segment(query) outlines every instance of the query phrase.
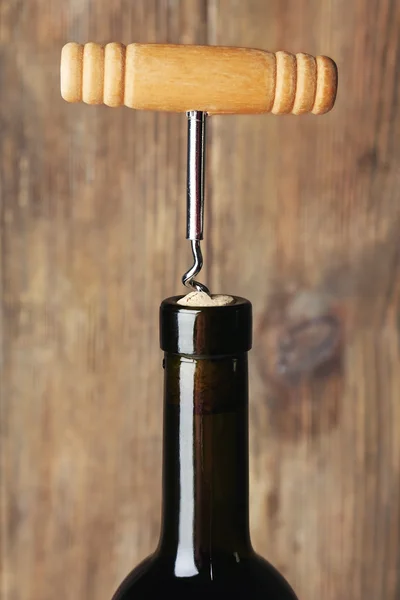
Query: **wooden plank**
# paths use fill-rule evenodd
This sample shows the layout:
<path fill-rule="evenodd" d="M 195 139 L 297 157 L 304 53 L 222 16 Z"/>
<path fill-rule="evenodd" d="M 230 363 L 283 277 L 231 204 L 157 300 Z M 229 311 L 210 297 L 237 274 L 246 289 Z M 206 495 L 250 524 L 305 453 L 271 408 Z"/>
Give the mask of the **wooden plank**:
<path fill-rule="evenodd" d="M 179 116 L 68 105 L 59 99 L 59 50 L 66 41 L 216 43 L 329 54 L 339 62 L 340 82 L 337 109 L 327 117 L 211 117 L 210 132 L 205 261 L 205 278 L 216 292 L 241 294 L 253 300 L 255 311 L 255 345 L 252 355 L 251 408 L 252 530 L 255 546 L 289 577 L 302 599 L 397 600 L 400 594 L 399 563 L 400 489 L 398 273 L 400 208 L 395 195 L 399 185 L 398 46 L 400 9 L 395 2 L 275 0 L 193 0 L 77 1 L 24 3 L 4 0 L 0 7 L 0 109 L 1 228 L 3 340 L 1 414 L 2 495 L 1 500 L 1 597 L 8 600 L 50 600 L 59 589 L 63 598 L 107 598 L 132 565 L 153 548 L 158 535 L 160 502 L 161 380 L 157 312 L 161 298 L 180 291 L 179 280 L 191 256 L 184 240 L 185 124 Z"/>
<path fill-rule="evenodd" d="M 400 466 L 399 355 L 398 315 L 400 206 L 397 198 L 400 178 L 400 116 L 398 112 L 400 7 L 396 2 L 280 0 L 240 2 L 209 0 L 209 42 L 331 55 L 339 66 L 339 95 L 336 109 L 328 117 L 257 117 L 213 118 L 209 207 L 212 232 L 207 238 L 212 289 L 251 297 L 255 310 L 255 345 L 252 356 L 251 485 L 252 532 L 255 546 L 286 574 L 302 598 L 333 600 L 398 599 L 400 594 L 399 545 Z"/>
<path fill-rule="evenodd" d="M 123 1 L 1 2 L 0 31 L 1 50 L 0 155 L 1 170 L 4 357 L 2 407 L 2 436 L 3 476 L 1 597 L 5 600 L 50 600 L 55 595 L 66 600 L 110 598 L 119 580 L 157 543 L 160 515 L 162 373 L 158 336 L 158 306 L 162 299 L 181 290 L 180 278 L 192 256 L 185 238 L 186 123 L 183 117 L 69 105 L 60 100 L 59 63 L 61 48 L 68 41 L 131 41 L 204 43 L 206 24 L 203 0 L 181 3 L 150 0 Z"/>

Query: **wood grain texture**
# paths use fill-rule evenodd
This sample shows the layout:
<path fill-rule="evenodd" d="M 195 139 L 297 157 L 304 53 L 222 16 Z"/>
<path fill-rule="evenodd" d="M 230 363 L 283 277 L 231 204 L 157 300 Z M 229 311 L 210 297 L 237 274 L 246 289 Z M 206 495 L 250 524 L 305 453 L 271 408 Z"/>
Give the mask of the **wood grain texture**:
<path fill-rule="evenodd" d="M 0 5 L 0 154 L 2 339 L 1 414 L 1 598 L 5 600 L 51 600 L 55 594 L 62 600 L 108 600 L 120 579 L 156 544 L 160 518 L 161 432 L 161 357 L 158 345 L 158 307 L 162 298 L 181 291 L 179 281 L 191 257 L 185 233 L 186 122 L 181 116 L 65 104 L 59 96 L 59 50 L 68 41 L 189 43 L 251 46 L 333 56 L 342 75 L 336 109 L 324 118 L 211 117 L 209 131 L 204 281 L 216 292 L 243 295 L 253 300 L 255 313 L 255 346 L 251 356 L 251 515 L 254 545 L 288 576 L 301 598 L 309 600 L 398 600 L 400 593 L 400 461 L 399 278 L 400 176 L 399 49 L 400 9 L 396 1 L 262 0 L 173 0 L 97 1 L 3 0 Z"/>
<path fill-rule="evenodd" d="M 308 112 L 315 114 L 325 114 L 333 108 L 337 93 L 337 67 L 332 59 L 322 56 L 306 58 L 302 52 L 297 56 L 283 51 L 273 52 L 249 48 L 199 45 L 155 44 L 132 43 L 127 46 L 114 42 L 105 45 L 89 42 L 84 45 L 69 41 L 61 50 L 61 95 L 67 101 L 73 103 L 82 101 L 91 105 L 104 104 L 112 106 L 126 106 L 132 109 L 177 112 L 202 111 L 211 115 L 230 114 L 263 114 L 271 111 L 275 114 L 298 114 Z M 110 104 L 109 97 L 110 86 L 112 91 Z M 310 59 L 315 68 L 310 67 Z"/>

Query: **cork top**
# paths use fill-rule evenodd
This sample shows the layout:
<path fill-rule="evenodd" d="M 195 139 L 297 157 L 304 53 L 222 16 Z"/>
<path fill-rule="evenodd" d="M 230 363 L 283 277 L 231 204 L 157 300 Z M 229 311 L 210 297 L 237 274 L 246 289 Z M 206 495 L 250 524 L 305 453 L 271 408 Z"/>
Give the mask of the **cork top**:
<path fill-rule="evenodd" d="M 221 295 L 209 295 L 204 292 L 194 291 L 181 298 L 177 303 L 183 306 L 201 307 L 212 306 L 224 306 L 230 304 L 234 302 L 233 296 Z"/>

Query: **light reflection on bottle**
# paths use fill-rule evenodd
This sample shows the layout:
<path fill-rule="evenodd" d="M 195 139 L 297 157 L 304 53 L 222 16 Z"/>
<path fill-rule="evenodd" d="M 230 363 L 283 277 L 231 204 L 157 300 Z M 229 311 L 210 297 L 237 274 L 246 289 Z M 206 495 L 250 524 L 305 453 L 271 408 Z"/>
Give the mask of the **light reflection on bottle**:
<path fill-rule="evenodd" d="M 179 461 L 180 479 L 179 538 L 174 570 L 176 577 L 191 577 L 197 575 L 198 571 L 195 561 L 194 538 L 194 449 L 193 438 L 194 424 L 193 405 L 189 402 L 181 402 L 180 407 L 180 439 L 179 444 L 180 452 Z M 184 377 L 181 369 L 180 376 L 182 389 L 186 388 L 181 397 L 185 398 L 192 398 L 194 393 L 194 381 L 196 365 L 195 361 L 189 361 L 185 364 Z"/>

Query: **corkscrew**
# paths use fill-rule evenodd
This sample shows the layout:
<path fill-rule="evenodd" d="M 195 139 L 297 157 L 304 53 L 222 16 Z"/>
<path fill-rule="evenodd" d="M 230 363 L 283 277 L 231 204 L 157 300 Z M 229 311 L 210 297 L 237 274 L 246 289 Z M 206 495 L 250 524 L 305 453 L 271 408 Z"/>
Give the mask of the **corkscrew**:
<path fill-rule="evenodd" d="M 82 102 L 93 105 L 104 104 L 111 107 L 127 106 L 134 109 L 185 112 L 188 120 L 187 217 L 186 237 L 191 243 L 194 264 L 182 277 L 183 284 L 192 289 L 209 294 L 209 289 L 196 279 L 203 266 L 201 243 L 204 227 L 204 200 L 206 125 L 208 115 L 271 113 L 277 115 L 323 114 L 333 109 L 337 91 L 337 69 L 335 63 L 325 55 L 315 57 L 302 53 L 294 55 L 285 51 L 271 52 L 248 48 L 205 46 L 149 44 L 130 44 L 110 43 L 104 46 L 93 43 L 82 44 L 70 43 L 62 49 L 61 66 L 61 95 L 67 102 Z"/>

